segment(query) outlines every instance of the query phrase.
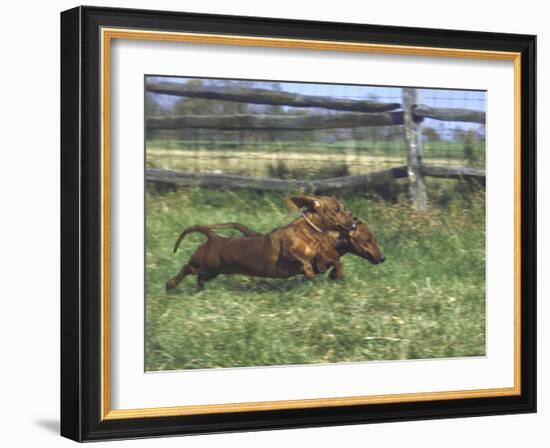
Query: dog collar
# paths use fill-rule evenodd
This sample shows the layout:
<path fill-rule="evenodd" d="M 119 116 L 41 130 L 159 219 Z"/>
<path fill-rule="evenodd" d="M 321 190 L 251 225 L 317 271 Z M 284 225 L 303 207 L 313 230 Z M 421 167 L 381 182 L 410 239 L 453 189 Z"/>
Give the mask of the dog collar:
<path fill-rule="evenodd" d="M 306 224 L 307 223 L 314 229 L 318 232 L 321 233 L 323 233 L 321 229 L 312 222 L 306 215 L 304 210 L 302 208 L 300 211 L 300 217 L 305 220 Z"/>

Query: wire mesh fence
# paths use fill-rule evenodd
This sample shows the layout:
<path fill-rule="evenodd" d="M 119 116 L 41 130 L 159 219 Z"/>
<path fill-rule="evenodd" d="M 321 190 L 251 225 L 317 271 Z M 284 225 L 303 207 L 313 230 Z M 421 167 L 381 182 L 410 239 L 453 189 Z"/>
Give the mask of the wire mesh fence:
<path fill-rule="evenodd" d="M 147 166 L 151 168 L 281 178 L 319 179 L 366 173 L 407 164 L 407 148 L 402 124 L 388 125 L 299 130 L 269 129 L 237 129 L 233 130 L 209 128 L 149 129 L 147 133 Z M 335 117 L 343 112 L 322 107 L 297 107 L 281 104 L 265 104 L 186 97 L 146 92 L 146 117 L 202 116 L 289 117 L 296 119 L 303 117 Z M 462 166 L 483 169 L 485 164 L 485 124 L 423 118 L 421 125 L 423 159 L 425 163 L 444 166 Z M 330 84 L 318 84 L 170 78 L 155 78 L 151 81 L 169 81 L 209 89 L 257 89 L 293 93 L 297 96 L 333 98 L 339 100 L 367 101 L 390 104 L 403 102 L 403 89 L 398 87 L 362 86 Z M 416 89 L 422 104 L 435 108 L 485 110 L 485 92 L 432 89 Z"/>

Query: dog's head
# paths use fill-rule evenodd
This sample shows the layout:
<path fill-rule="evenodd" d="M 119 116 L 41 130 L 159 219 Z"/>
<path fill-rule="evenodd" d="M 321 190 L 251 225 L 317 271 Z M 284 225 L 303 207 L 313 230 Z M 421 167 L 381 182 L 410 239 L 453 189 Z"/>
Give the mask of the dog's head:
<path fill-rule="evenodd" d="M 338 230 L 350 232 L 356 229 L 357 224 L 352 215 L 346 211 L 343 204 L 335 198 L 327 196 L 305 195 L 290 198 L 290 203 L 298 209 L 311 213 L 311 216 L 315 216 L 316 221 L 323 230 Z"/>
<path fill-rule="evenodd" d="M 382 251 L 378 245 L 374 236 L 366 224 L 358 221 L 357 224 L 357 228 L 349 233 L 347 238 L 350 246 L 351 252 L 365 259 L 374 264 L 378 264 L 385 261 L 385 257 Z"/>

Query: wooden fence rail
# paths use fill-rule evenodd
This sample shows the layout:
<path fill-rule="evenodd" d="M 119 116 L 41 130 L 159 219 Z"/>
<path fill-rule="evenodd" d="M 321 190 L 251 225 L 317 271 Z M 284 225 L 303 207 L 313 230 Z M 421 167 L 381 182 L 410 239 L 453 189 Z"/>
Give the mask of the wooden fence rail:
<path fill-rule="evenodd" d="M 151 93 L 185 97 L 269 105 L 283 105 L 295 107 L 318 108 L 351 112 L 360 112 L 370 114 L 393 111 L 403 108 L 401 103 L 384 103 L 368 100 L 347 99 L 309 95 L 302 95 L 297 93 L 255 88 L 251 89 L 235 87 L 200 86 L 183 84 L 171 82 L 159 82 L 147 81 L 146 90 Z M 418 104 L 413 108 L 413 116 L 419 121 L 425 118 L 446 121 L 470 122 L 484 124 L 486 119 L 485 112 L 471 109 L 439 108 Z M 188 127 L 187 123 L 199 117 L 206 120 L 208 116 L 182 116 L 180 117 L 168 117 L 165 122 L 161 124 L 162 118 L 157 118 L 151 122 L 151 129 L 173 129 L 178 127 Z M 402 112 L 395 112 L 393 115 L 398 123 L 387 123 L 383 117 L 378 125 L 376 117 L 371 120 L 366 119 L 367 124 L 360 126 L 384 126 L 394 124 L 403 124 Z M 281 129 L 277 127 L 239 127 L 238 123 L 233 127 L 229 127 L 215 128 L 218 129 Z M 341 127 L 350 127 L 345 124 L 347 117 L 342 116 L 344 123 Z M 200 128 L 213 128 L 202 124 Z M 306 127 L 299 130 L 314 128 Z M 169 127 L 171 122 L 173 127 Z"/>
<path fill-rule="evenodd" d="M 312 107 L 351 112 L 366 112 L 366 113 L 391 111 L 401 107 L 400 103 L 383 103 L 366 100 L 344 99 L 320 96 L 302 95 L 297 93 L 255 88 L 250 89 L 235 87 L 229 88 L 225 87 L 189 85 L 171 82 L 158 82 L 148 81 L 146 85 L 146 91 L 153 93 L 177 96 L 217 100 L 268 105 L 281 105 L 310 108 Z"/>
<path fill-rule="evenodd" d="M 400 125 L 404 124 L 404 114 L 401 110 L 393 112 L 387 112 L 363 114 L 355 113 L 300 115 L 237 114 L 231 115 L 192 115 L 151 117 L 147 118 L 147 127 L 152 130 L 161 129 L 187 129 L 185 128 L 228 130 L 281 130 L 296 131 L 324 129 L 367 127 Z M 415 106 L 412 115 L 415 122 L 422 122 L 424 118 L 431 118 L 436 120 L 485 123 L 485 113 L 466 109 L 431 108 L 426 106 Z"/>
<path fill-rule="evenodd" d="M 228 130 L 270 130 L 293 131 L 364 127 L 398 125 L 403 124 L 403 112 L 386 112 L 369 114 L 349 113 L 318 115 L 276 115 L 246 114 L 224 115 L 193 115 L 158 117 L 151 117 L 147 119 L 147 128 L 151 130 L 158 129 L 182 129 L 186 128 Z"/>
<path fill-rule="evenodd" d="M 384 184 L 389 181 L 408 177 L 408 171 L 406 165 L 381 171 L 335 178 L 308 181 L 302 180 L 286 180 L 273 178 L 255 177 L 248 177 L 235 175 L 187 172 L 158 169 L 147 169 L 145 176 L 147 182 L 180 186 L 195 186 L 237 189 L 251 189 L 284 192 L 301 190 L 319 194 L 329 193 L 345 189 L 356 189 L 367 188 Z M 448 167 L 428 165 L 423 165 L 422 170 L 423 176 L 428 176 L 449 179 L 455 179 L 474 180 L 483 185 L 485 181 L 485 171 L 462 167 Z"/>
<path fill-rule="evenodd" d="M 444 121 L 451 121 L 468 122 L 485 124 L 486 116 L 485 112 L 481 111 L 457 108 L 435 108 L 423 105 L 416 105 L 413 109 L 413 115 L 419 119 L 428 118 Z"/>

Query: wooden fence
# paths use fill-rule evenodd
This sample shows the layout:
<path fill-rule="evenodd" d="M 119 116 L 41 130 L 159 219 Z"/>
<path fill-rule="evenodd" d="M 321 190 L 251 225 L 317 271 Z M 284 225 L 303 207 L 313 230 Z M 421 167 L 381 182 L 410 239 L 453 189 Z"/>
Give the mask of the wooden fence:
<path fill-rule="evenodd" d="M 444 167 L 423 164 L 421 125 L 424 118 L 485 124 L 485 113 L 481 111 L 455 108 L 435 108 L 420 104 L 416 88 L 403 88 L 403 103 L 389 103 L 306 95 L 265 89 L 223 88 L 212 86 L 193 86 L 171 82 L 154 82 L 148 81 L 146 85 L 147 92 L 185 97 L 268 105 L 281 105 L 306 108 L 323 108 L 339 112 L 330 114 L 293 115 L 248 114 L 220 115 L 195 115 L 148 117 L 146 121 L 147 130 L 186 128 L 228 130 L 297 131 L 342 128 L 403 125 L 405 141 L 408 149 L 407 166 L 397 167 L 382 171 L 330 179 L 310 181 L 249 177 L 221 174 L 196 173 L 153 169 L 146 169 L 146 180 L 150 182 L 183 186 L 196 185 L 281 191 L 300 190 L 322 193 L 328 193 L 342 189 L 366 188 L 401 178 L 408 178 L 410 199 L 417 208 L 422 209 L 426 207 L 428 199 L 424 180 L 426 176 L 454 179 L 474 180 L 479 184 L 485 184 L 485 171 L 462 167 Z"/>
<path fill-rule="evenodd" d="M 347 189 L 367 188 L 382 185 L 389 181 L 408 177 L 408 171 L 407 166 L 402 166 L 380 171 L 334 178 L 308 181 L 304 180 L 288 180 L 273 178 L 241 176 L 236 175 L 187 172 L 157 169 L 146 169 L 146 181 L 151 182 L 181 186 L 193 186 L 226 187 L 234 189 L 240 189 L 244 188 L 271 191 L 300 191 L 322 194 Z M 426 176 L 449 179 L 461 179 L 484 183 L 485 175 L 483 171 L 471 168 L 459 167 L 454 168 L 441 166 L 423 165 L 421 169 L 421 175 Z"/>

